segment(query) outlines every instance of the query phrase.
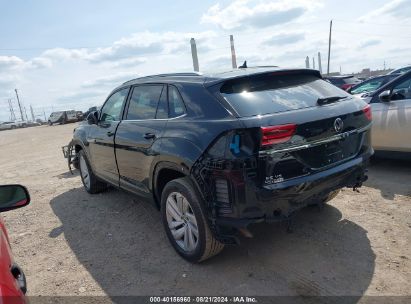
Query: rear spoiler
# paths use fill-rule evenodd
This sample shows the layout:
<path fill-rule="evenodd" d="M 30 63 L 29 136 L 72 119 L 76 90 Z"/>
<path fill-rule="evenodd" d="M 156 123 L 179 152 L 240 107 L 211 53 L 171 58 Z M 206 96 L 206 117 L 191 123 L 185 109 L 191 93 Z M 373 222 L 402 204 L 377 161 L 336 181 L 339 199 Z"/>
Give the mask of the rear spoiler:
<path fill-rule="evenodd" d="M 239 73 L 232 76 L 217 78 L 209 78 L 205 80 L 204 85 L 206 87 L 210 87 L 215 85 L 224 83 L 231 80 L 240 80 L 241 78 L 245 78 L 257 76 L 270 75 L 274 75 L 278 76 L 283 75 L 297 74 L 300 75 L 302 74 L 315 76 L 323 80 L 322 74 L 317 70 L 311 69 L 277 69 L 258 71 L 251 69 L 241 69 L 245 73 Z"/>

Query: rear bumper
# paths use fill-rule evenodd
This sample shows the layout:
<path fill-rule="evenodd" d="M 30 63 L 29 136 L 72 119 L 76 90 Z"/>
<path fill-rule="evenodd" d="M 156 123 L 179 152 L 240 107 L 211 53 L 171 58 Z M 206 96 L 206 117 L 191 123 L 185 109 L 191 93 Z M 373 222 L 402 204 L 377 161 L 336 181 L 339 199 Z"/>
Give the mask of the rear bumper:
<path fill-rule="evenodd" d="M 244 228 L 251 224 L 265 221 L 269 222 L 283 220 L 287 218 L 294 212 L 308 205 L 317 203 L 325 199 L 330 192 L 346 187 L 359 187 L 366 178 L 365 172 L 372 150 L 368 153 L 339 165 L 317 173 L 306 176 L 296 178 L 266 186 L 262 188 L 258 188 L 251 184 L 246 183 L 240 191 L 240 195 L 236 195 L 237 199 L 232 201 L 231 206 L 232 213 L 216 217 L 216 224 L 219 226 L 237 228 Z"/>

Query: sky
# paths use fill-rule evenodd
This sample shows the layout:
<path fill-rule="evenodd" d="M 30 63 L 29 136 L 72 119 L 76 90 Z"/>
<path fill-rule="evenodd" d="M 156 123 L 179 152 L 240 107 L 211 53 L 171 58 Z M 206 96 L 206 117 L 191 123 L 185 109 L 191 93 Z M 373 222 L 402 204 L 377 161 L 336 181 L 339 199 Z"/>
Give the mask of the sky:
<path fill-rule="evenodd" d="M 249 66 L 264 65 L 273 65 L 285 67 L 305 67 L 305 56 L 314 57 L 318 68 L 317 53 L 321 51 L 323 72 L 326 70 L 328 46 L 329 22 L 333 19 L 330 71 L 357 72 L 365 68 L 377 69 L 394 68 L 411 63 L 411 0 L 278 0 L 190 1 L 176 0 L 172 1 L 92 0 L 84 1 L 24 0 L 0 0 L 0 121 L 9 120 L 10 114 L 8 102 L 10 98 L 18 119 L 17 103 L 14 89 L 18 90 L 20 99 L 30 118 L 29 109 L 31 105 L 36 117 L 48 116 L 52 111 L 73 109 L 85 110 L 94 105 L 101 105 L 112 89 L 127 80 L 146 75 L 170 72 L 193 71 L 189 38 L 196 38 L 200 72 L 231 69 L 229 34 L 234 36 L 238 65 L 246 59 Z"/>

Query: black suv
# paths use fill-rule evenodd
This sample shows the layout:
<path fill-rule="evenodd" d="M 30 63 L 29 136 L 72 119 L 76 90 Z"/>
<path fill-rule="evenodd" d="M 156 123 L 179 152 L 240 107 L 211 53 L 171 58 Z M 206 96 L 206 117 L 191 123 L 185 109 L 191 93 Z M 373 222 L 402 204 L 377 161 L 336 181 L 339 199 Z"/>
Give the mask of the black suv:
<path fill-rule="evenodd" d="M 217 74 L 203 75 L 193 73 L 167 74 L 138 78 L 122 84 L 111 93 L 100 110 L 88 115 L 88 122 L 76 127 L 71 144 L 85 189 L 90 193 L 101 192 L 109 184 L 139 195 L 155 203 L 161 211 L 162 219 L 168 237 L 175 250 L 183 257 L 192 262 L 202 261 L 220 252 L 226 244 L 238 243 L 238 233 L 248 234 L 247 226 L 252 223 L 287 219 L 294 211 L 311 204 L 323 203 L 332 198 L 343 187 L 359 187 L 365 179 L 365 167 L 373 151 L 370 145 L 371 111 L 367 104 L 323 80 L 318 71 L 305 69 L 245 68 Z"/>

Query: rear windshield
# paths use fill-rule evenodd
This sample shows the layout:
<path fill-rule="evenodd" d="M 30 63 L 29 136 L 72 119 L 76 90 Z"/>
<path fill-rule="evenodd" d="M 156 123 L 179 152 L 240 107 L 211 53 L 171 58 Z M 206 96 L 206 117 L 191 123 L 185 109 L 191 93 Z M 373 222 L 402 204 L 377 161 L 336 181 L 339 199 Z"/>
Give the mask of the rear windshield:
<path fill-rule="evenodd" d="M 335 96 L 340 96 L 345 97 L 350 95 L 344 91 L 325 81 L 314 75 L 306 74 L 291 74 L 281 75 L 277 74 L 265 75 L 256 76 L 230 80 L 225 83 L 220 89 L 220 93 L 226 100 L 237 112 L 242 117 L 261 115 L 281 112 L 311 107 L 316 106 L 319 98 Z"/>
<path fill-rule="evenodd" d="M 344 83 L 349 84 L 353 84 L 361 82 L 358 78 L 354 77 L 348 77 L 350 78 L 345 78 L 343 79 Z"/>

